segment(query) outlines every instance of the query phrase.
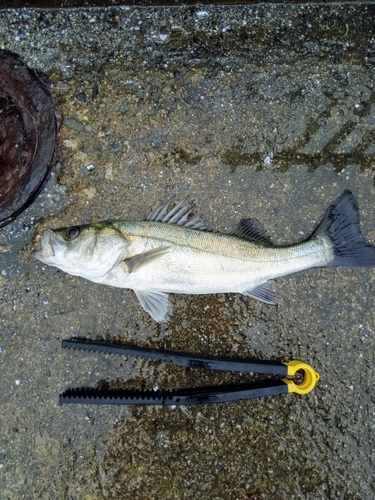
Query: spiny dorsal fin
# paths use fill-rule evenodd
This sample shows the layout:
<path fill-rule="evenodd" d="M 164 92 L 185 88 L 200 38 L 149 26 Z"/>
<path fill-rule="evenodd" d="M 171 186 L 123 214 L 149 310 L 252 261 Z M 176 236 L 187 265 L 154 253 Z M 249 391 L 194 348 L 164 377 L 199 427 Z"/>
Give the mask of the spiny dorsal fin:
<path fill-rule="evenodd" d="M 194 201 L 189 200 L 189 197 L 185 197 L 182 201 L 176 204 L 171 209 L 170 206 L 174 200 L 174 197 L 165 204 L 161 203 L 155 211 L 149 214 L 146 220 L 151 221 L 161 222 L 178 225 L 194 229 L 207 230 L 206 224 L 200 216 L 194 216 L 190 218 L 189 217 L 193 212 L 195 208 L 195 204 Z"/>
<path fill-rule="evenodd" d="M 253 218 L 249 218 L 243 220 L 237 225 L 231 228 L 224 230 L 223 233 L 235 236 L 244 239 L 255 242 L 264 244 L 270 246 L 274 246 L 271 240 L 267 234 L 263 226 L 257 219 Z"/>

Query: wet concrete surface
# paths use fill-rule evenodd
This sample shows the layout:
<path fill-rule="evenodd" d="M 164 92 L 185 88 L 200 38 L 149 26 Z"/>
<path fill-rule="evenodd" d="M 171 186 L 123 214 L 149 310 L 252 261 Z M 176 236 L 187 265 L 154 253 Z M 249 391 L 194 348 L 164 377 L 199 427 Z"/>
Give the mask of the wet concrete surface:
<path fill-rule="evenodd" d="M 173 314 L 169 324 L 158 325 L 142 310 L 133 293 L 90 283 L 34 261 L 30 255 L 41 229 L 109 219 L 140 219 L 168 197 L 190 195 L 212 228 L 223 229 L 250 215 L 261 220 L 276 243 L 289 243 L 307 237 L 333 199 L 345 189 L 354 191 L 361 209 L 362 229 L 369 241 L 375 242 L 374 166 L 375 144 L 375 81 L 374 6 L 281 6 L 270 7 L 135 8 L 59 11 L 0 11 L 0 47 L 19 53 L 27 64 L 45 72 L 53 83 L 53 95 L 64 124 L 61 129 L 61 168 L 56 170 L 37 201 L 13 223 L 0 231 L 0 243 L 11 243 L 13 252 L 0 254 L 1 313 L 0 318 L 0 469 L 3 498 L 120 499 L 369 499 L 374 497 L 375 427 L 374 380 L 374 270 L 332 268 L 311 270 L 276 280 L 277 308 L 238 295 L 172 296 Z M 75 335 L 136 343 L 160 348 L 265 359 L 300 359 L 311 364 L 322 376 L 313 392 L 305 396 L 292 395 L 208 407 L 166 408 L 58 406 L 58 393 L 72 386 L 96 386 L 112 380 L 119 387 L 169 388 L 247 380 L 246 376 L 193 371 L 157 363 L 61 350 L 61 340 Z"/>

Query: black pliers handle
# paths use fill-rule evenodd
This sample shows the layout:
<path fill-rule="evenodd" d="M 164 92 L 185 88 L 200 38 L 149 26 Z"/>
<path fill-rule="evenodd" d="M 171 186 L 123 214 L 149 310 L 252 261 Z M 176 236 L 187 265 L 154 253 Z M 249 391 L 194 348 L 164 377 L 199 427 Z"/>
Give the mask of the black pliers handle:
<path fill-rule="evenodd" d="M 276 361 L 266 361 L 250 359 L 239 359 L 227 357 L 200 355 L 171 351 L 166 351 L 143 347 L 71 339 L 62 341 L 62 347 L 78 350 L 107 353 L 171 362 L 176 365 L 192 368 L 203 368 L 213 370 L 233 371 L 247 373 L 256 373 L 286 376 L 293 376 L 301 369 L 304 373 L 304 378 L 302 382 L 297 384 L 291 379 L 271 380 L 255 383 L 244 383 L 233 385 L 226 385 L 180 389 L 171 391 L 157 390 L 112 390 L 103 392 L 97 389 L 87 388 L 70 389 L 61 394 L 59 400 L 60 405 L 77 403 L 94 404 L 136 405 L 192 405 L 220 403 L 274 395 L 286 394 L 290 392 L 305 394 L 311 391 L 320 377 L 311 366 L 301 361 L 294 360 L 287 363 Z"/>

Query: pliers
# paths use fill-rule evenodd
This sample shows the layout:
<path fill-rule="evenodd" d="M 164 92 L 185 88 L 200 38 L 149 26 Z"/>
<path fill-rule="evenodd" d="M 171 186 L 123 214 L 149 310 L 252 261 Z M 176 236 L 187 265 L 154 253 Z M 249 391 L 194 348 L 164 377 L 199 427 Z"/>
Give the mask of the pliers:
<path fill-rule="evenodd" d="M 97 352 L 143 358 L 158 361 L 171 362 L 176 365 L 191 368 L 200 368 L 215 370 L 276 375 L 287 377 L 295 376 L 297 371 L 302 370 L 304 374 L 303 382 L 296 383 L 291 379 L 285 378 L 254 383 L 246 383 L 205 387 L 186 388 L 173 390 L 131 390 L 121 389 L 105 391 L 93 388 L 80 388 L 68 389 L 59 396 L 59 405 L 80 403 L 87 404 L 114 405 L 196 405 L 222 403 L 294 392 L 300 394 L 306 394 L 313 389 L 320 376 L 311 366 L 301 361 L 295 360 L 285 363 L 277 361 L 273 361 L 190 354 L 192 353 L 159 350 L 151 348 L 75 339 L 62 340 L 62 347 L 76 350 Z"/>

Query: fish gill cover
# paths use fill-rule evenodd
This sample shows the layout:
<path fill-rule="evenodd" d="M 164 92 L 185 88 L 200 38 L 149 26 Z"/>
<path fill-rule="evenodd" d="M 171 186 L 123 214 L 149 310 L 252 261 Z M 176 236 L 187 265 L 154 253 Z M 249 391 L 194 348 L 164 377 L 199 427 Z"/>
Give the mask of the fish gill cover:
<path fill-rule="evenodd" d="M 41 75 L 27 67 L 17 55 L 1 49 L 0 54 L 0 228 L 11 222 L 34 201 L 47 180 L 50 172 L 56 161 L 57 133 L 57 123 L 53 103 L 49 93 L 48 85 Z"/>

